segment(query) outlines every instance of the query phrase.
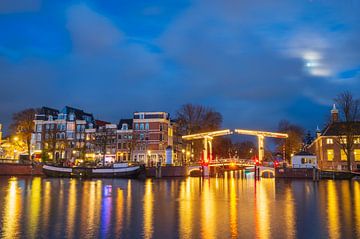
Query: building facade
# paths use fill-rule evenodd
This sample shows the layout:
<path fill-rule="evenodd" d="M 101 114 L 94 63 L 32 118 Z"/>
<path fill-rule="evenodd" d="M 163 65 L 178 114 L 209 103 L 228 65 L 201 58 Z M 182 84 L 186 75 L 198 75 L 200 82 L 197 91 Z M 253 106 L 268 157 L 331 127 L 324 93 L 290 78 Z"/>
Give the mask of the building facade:
<path fill-rule="evenodd" d="M 169 146 L 173 149 L 173 130 L 170 119 L 170 115 L 165 112 L 135 112 L 133 118 L 133 140 L 135 140 L 135 145 L 132 156 L 132 160 L 136 162 L 144 163 L 150 166 L 154 165 L 159 162 L 162 164 L 165 164 L 166 154 L 166 150 Z"/>
<path fill-rule="evenodd" d="M 72 107 L 66 106 L 61 111 L 46 107 L 42 107 L 39 114 L 35 115 L 34 126 L 34 131 L 31 144 L 32 154 L 37 158 L 41 158 L 57 162 L 71 161 L 73 162 L 77 159 L 81 159 L 85 158 L 86 146 L 85 142 L 86 138 L 85 130 L 94 127 L 94 120 L 93 115 Z"/>
<path fill-rule="evenodd" d="M 118 126 L 117 135 L 117 161 L 131 161 L 131 154 L 133 151 L 137 143 L 133 137 L 133 119 L 121 119 L 119 122 Z"/>
<path fill-rule="evenodd" d="M 334 105 L 331 111 L 331 122 L 322 130 L 317 129 L 317 137 L 308 147 L 310 151 L 316 154 L 318 162 L 319 168 L 324 170 L 328 170 L 345 171 L 348 169 L 347 162 L 347 156 L 343 148 L 346 143 L 346 132 L 343 130 L 346 123 L 339 121 L 339 115 L 338 111 Z M 353 149 L 350 155 L 351 169 L 354 170 L 360 170 L 360 122 L 353 122 L 355 135 L 353 138 Z"/>

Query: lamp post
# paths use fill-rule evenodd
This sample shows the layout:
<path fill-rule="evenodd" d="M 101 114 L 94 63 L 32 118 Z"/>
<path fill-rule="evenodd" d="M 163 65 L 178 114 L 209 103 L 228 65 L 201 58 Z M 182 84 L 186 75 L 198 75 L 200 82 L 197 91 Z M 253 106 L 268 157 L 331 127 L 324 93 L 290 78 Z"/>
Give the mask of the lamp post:
<path fill-rule="evenodd" d="M 182 162 L 182 166 L 184 164 L 185 160 L 184 155 L 185 157 L 185 149 L 183 149 L 181 150 L 182 154 L 182 160 L 181 158 Z"/>
<path fill-rule="evenodd" d="M 148 165 L 149 163 L 151 167 L 152 166 L 152 162 L 150 162 L 151 156 L 151 150 L 149 150 L 147 151 L 148 159 Z"/>
<path fill-rule="evenodd" d="M 186 163 L 189 161 L 190 151 L 186 151 Z"/>

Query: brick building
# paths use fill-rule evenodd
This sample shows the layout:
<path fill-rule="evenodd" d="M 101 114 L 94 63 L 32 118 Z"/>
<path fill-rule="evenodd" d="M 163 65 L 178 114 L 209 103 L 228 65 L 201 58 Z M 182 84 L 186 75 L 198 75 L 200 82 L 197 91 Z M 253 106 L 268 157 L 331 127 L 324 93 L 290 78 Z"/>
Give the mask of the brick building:
<path fill-rule="evenodd" d="M 138 162 L 145 163 L 148 165 L 153 165 L 157 162 L 165 163 L 166 148 L 169 146 L 173 147 L 173 129 L 171 123 L 169 114 L 165 112 L 135 112 L 133 118 L 133 136 L 136 143 L 135 148 L 133 151 L 132 160 Z"/>
<path fill-rule="evenodd" d="M 345 123 L 339 121 L 339 115 L 338 111 L 334 105 L 331 111 L 331 122 L 322 130 L 317 129 L 317 137 L 308 147 L 310 151 L 316 154 L 318 161 L 319 167 L 324 170 L 336 170 L 338 171 L 347 170 L 347 156 L 341 145 L 342 143 L 346 143 L 346 140 L 344 128 Z M 351 166 L 352 170 L 360 170 L 360 122 L 354 122 L 355 137 L 354 138 L 353 150 L 351 154 Z"/>
<path fill-rule="evenodd" d="M 117 160 L 120 161 L 131 161 L 131 154 L 134 148 L 136 143 L 135 138 L 133 138 L 133 119 L 121 119 L 119 122 L 118 126 L 117 135 Z"/>

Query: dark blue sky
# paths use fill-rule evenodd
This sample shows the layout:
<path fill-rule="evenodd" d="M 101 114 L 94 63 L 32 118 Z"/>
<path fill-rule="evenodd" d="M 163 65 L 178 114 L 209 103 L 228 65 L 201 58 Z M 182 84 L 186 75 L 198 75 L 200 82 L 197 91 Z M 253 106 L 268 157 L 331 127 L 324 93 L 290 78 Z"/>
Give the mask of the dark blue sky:
<path fill-rule="evenodd" d="M 44 105 L 57 108 L 69 105 L 91 112 L 98 118 L 115 122 L 122 117 L 129 117 L 133 111 L 147 111 L 156 110 L 167 111 L 173 114 L 180 105 L 189 102 L 212 106 L 224 115 L 224 127 L 229 128 L 275 129 L 279 120 L 286 119 L 312 129 L 322 125 L 330 109 L 334 97 L 343 90 L 350 89 L 356 96 L 360 96 L 360 1 L 348 0 L 296 1 L 290 0 L 264 1 L 260 0 L 152 1 L 122 1 L 118 0 L 96 1 L 77 1 L 1 0 L 0 7 L 0 121 L 8 126 L 12 113 L 27 107 L 39 107 Z"/>

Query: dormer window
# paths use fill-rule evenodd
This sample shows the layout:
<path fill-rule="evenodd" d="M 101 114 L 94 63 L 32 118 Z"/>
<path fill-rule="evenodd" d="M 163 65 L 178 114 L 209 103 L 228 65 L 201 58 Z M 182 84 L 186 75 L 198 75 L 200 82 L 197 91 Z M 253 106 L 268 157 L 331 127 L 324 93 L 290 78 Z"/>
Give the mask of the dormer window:
<path fill-rule="evenodd" d="M 72 121 L 76 120 L 75 119 L 75 116 L 72 112 L 69 116 L 69 120 Z"/>
<path fill-rule="evenodd" d="M 128 125 L 125 123 L 123 123 L 122 126 L 122 130 L 128 130 Z"/>

